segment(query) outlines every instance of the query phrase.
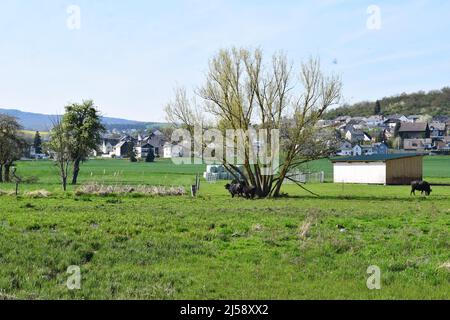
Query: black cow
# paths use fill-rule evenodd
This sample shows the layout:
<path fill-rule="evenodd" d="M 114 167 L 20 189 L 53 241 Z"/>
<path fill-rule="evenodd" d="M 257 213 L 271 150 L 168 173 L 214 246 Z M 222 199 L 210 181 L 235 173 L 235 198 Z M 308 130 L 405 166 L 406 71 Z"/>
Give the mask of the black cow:
<path fill-rule="evenodd" d="M 242 191 L 244 195 L 247 199 L 254 199 L 256 195 L 256 187 L 252 187 L 250 186 L 244 185 L 242 189 Z"/>
<path fill-rule="evenodd" d="M 411 184 L 412 189 L 411 190 L 411 195 L 416 195 L 415 191 L 421 191 L 422 196 L 424 193 L 428 196 L 430 195 L 432 191 L 431 187 L 429 183 L 425 181 L 413 181 Z"/>
<path fill-rule="evenodd" d="M 248 199 L 254 199 L 256 195 L 256 188 L 254 187 L 248 186 L 247 183 L 240 181 L 234 180 L 229 184 L 225 185 L 225 189 L 229 191 L 233 198 L 236 196 L 244 197 Z"/>
<path fill-rule="evenodd" d="M 233 199 L 236 196 L 241 196 L 242 194 L 242 186 L 238 183 L 233 183 L 231 184 L 227 184 L 225 185 L 225 189 L 227 189 L 230 193 Z"/>

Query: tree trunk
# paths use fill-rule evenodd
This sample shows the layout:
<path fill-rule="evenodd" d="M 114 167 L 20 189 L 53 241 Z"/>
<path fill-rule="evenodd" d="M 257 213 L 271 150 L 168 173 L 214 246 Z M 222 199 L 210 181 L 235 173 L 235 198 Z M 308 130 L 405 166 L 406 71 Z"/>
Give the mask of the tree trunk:
<path fill-rule="evenodd" d="M 281 182 L 285 179 L 281 180 L 277 181 L 275 189 L 273 193 L 273 197 L 277 198 L 278 197 L 280 196 L 281 188 L 283 182 Z"/>
<path fill-rule="evenodd" d="M 0 183 L 3 183 L 3 165 L 0 165 Z"/>
<path fill-rule="evenodd" d="M 5 164 L 4 180 L 4 181 L 8 183 L 9 181 L 10 183 L 10 164 Z"/>
<path fill-rule="evenodd" d="M 76 185 L 80 169 L 80 164 L 81 160 L 80 159 L 76 159 L 74 162 L 73 176 L 72 179 L 72 185 Z"/>
<path fill-rule="evenodd" d="M 62 183 L 64 192 L 67 191 L 67 177 L 62 177 Z"/>

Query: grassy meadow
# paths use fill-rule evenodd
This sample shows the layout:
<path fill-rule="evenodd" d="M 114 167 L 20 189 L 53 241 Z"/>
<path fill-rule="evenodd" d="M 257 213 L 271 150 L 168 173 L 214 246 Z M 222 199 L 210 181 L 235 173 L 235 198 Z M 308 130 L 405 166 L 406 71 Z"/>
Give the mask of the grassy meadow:
<path fill-rule="evenodd" d="M 317 199 L 291 184 L 285 187 L 288 198 L 251 201 L 229 197 L 221 182 L 210 184 L 203 181 L 199 196 L 193 199 L 188 196 L 148 197 L 134 194 L 102 196 L 87 195 L 77 196 L 71 186 L 66 194 L 61 192 L 56 169 L 49 161 L 18 162 L 18 173 L 25 177 L 35 176 L 40 179 L 36 184 L 22 185 L 20 197 L 0 195 L 0 298 L 9 299 L 450 299 L 450 270 L 442 266 L 450 261 L 450 187 L 434 186 L 431 198 L 410 197 L 408 186 L 375 186 L 331 184 L 311 184 L 307 187 L 322 196 Z M 189 187 L 194 181 L 195 174 L 204 172 L 204 166 L 175 166 L 169 161 L 136 164 L 119 160 L 92 160 L 82 166 L 80 183 L 172 185 Z M 450 183 L 450 157 L 430 157 L 425 160 L 425 177 L 432 183 Z M 67 290 L 67 269 L 70 265 L 81 266 L 81 290 Z M 366 269 L 373 264 L 381 268 L 381 290 L 368 290 Z M 325 160 L 309 164 L 311 170 L 324 170 L 328 179 L 333 174 L 330 163 Z M 45 198 L 29 198 L 24 192 L 39 189 L 49 190 L 52 194 Z M 13 185 L 3 184 L 0 189 L 13 190 Z M 347 231 L 341 232 L 335 225 L 344 225 Z"/>

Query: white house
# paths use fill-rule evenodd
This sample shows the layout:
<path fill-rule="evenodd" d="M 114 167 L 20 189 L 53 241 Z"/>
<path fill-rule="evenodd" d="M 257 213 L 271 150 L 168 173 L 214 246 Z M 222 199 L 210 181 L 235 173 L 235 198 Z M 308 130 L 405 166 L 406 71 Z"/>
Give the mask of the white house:
<path fill-rule="evenodd" d="M 135 147 L 135 150 L 137 158 L 144 159 L 145 159 L 151 150 L 152 150 L 154 155 L 156 156 L 155 151 L 155 147 L 152 145 L 148 143 L 144 143 L 140 144 L 137 144 L 139 145 Z"/>
<path fill-rule="evenodd" d="M 350 156 L 353 154 L 353 150 L 352 145 L 351 143 L 347 141 L 343 141 L 341 144 L 340 149 L 337 154 L 339 156 Z"/>
<path fill-rule="evenodd" d="M 413 154 L 385 154 L 383 155 L 359 156 L 333 159 L 333 169 L 334 183 L 374 184 L 391 185 L 398 185 L 409 184 L 413 181 L 423 179 L 423 155 Z"/>
<path fill-rule="evenodd" d="M 112 139 L 104 138 L 101 145 L 99 148 L 100 153 L 104 155 L 111 155 L 114 151 L 114 147 L 119 143 L 119 139 Z"/>
<path fill-rule="evenodd" d="M 175 144 L 166 143 L 163 148 L 163 157 L 167 159 L 179 157 L 183 157 L 183 148 L 181 145 Z"/>
<path fill-rule="evenodd" d="M 372 137 L 370 137 L 370 135 L 363 131 L 359 129 L 356 129 L 352 126 L 350 126 L 346 131 L 345 135 L 345 139 L 350 142 L 353 143 L 368 142 L 372 141 Z"/>
<path fill-rule="evenodd" d="M 373 154 L 373 150 L 372 146 L 366 145 L 355 145 L 353 149 L 353 150 L 352 154 L 355 156 L 367 155 L 371 155 Z"/>
<path fill-rule="evenodd" d="M 378 127 L 383 125 L 384 121 L 384 116 L 380 115 L 375 115 L 366 119 L 367 126 L 372 127 Z"/>
<path fill-rule="evenodd" d="M 131 141 L 126 140 L 122 140 L 115 146 L 114 147 L 112 154 L 114 157 L 118 158 L 122 158 L 127 157 L 130 151 L 130 149 L 133 149 L 134 147 L 134 143 Z"/>

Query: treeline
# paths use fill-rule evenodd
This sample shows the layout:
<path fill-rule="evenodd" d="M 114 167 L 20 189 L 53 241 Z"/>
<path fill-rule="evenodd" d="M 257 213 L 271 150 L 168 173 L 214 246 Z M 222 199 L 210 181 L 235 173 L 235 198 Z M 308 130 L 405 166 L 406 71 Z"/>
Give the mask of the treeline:
<path fill-rule="evenodd" d="M 368 101 L 361 102 L 351 105 L 347 105 L 328 111 L 325 116 L 326 119 L 333 119 L 340 116 L 349 116 L 356 117 L 361 116 L 366 117 L 377 114 L 389 115 L 395 114 L 414 115 L 446 116 L 450 116 L 450 87 L 445 87 L 444 89 L 427 92 L 420 91 L 420 92 L 409 94 L 404 93 L 398 96 L 386 97 L 378 101 L 381 108 L 381 112 L 377 113 L 377 101 L 368 102 Z"/>

